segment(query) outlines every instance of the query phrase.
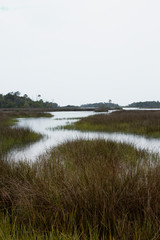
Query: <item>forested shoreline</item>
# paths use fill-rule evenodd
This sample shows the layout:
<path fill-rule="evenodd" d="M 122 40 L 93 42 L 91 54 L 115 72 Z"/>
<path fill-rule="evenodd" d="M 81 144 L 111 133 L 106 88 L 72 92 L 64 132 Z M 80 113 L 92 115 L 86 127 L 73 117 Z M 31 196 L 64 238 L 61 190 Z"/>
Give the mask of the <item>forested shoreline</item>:
<path fill-rule="evenodd" d="M 60 107 L 57 103 L 53 102 L 45 101 L 42 99 L 40 94 L 37 95 L 37 99 L 35 100 L 31 99 L 26 93 L 22 97 L 20 91 L 15 91 L 17 92 L 10 92 L 6 94 L 0 94 L 0 108 L 56 108 Z M 75 108 L 77 108 L 75 109 L 81 108 L 106 109 L 122 109 L 122 107 L 137 108 L 160 108 L 160 102 L 158 101 L 152 101 L 136 102 L 123 106 L 116 103 L 114 103 L 110 100 L 107 102 L 103 102 L 91 103 L 83 104 L 79 106 L 71 105 L 67 105 L 60 108 L 70 109 Z"/>
<path fill-rule="evenodd" d="M 58 104 L 56 103 L 45 101 L 42 100 L 41 95 L 37 95 L 37 100 L 35 101 L 30 98 L 27 94 L 25 94 L 22 96 L 20 96 L 20 92 L 18 91 L 16 92 L 10 92 L 5 95 L 1 94 L 0 95 L 0 108 L 54 108 L 58 107 Z"/>

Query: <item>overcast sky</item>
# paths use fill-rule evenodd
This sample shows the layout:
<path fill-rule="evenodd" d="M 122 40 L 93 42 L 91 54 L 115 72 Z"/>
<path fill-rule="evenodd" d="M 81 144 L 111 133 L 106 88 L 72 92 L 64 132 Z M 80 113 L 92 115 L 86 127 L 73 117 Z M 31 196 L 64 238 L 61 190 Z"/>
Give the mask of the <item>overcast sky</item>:
<path fill-rule="evenodd" d="M 160 100 L 160 0 L 65 0 L 0 0 L 0 93 L 5 94 L 12 91 L 19 91 L 23 94 L 27 94 L 34 100 L 39 93 L 44 100 L 54 101 L 61 105 L 73 104 L 78 105 L 85 103 L 100 102 L 106 102 L 111 98 L 113 102 L 125 105 L 135 101 L 156 100 Z"/>

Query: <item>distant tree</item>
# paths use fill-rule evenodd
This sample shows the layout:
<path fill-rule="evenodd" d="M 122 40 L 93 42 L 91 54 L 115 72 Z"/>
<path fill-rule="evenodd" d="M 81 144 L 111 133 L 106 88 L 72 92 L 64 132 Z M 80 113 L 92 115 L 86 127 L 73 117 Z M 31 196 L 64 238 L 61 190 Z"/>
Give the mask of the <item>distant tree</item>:
<path fill-rule="evenodd" d="M 41 97 L 41 95 L 40 94 L 37 95 L 38 99 L 39 101 Z"/>
<path fill-rule="evenodd" d="M 19 97 L 21 94 L 19 91 L 15 91 L 17 92 L 14 92 L 14 95 Z"/>
<path fill-rule="evenodd" d="M 23 97 L 25 98 L 28 98 L 28 95 L 26 94 L 25 93 Z"/>

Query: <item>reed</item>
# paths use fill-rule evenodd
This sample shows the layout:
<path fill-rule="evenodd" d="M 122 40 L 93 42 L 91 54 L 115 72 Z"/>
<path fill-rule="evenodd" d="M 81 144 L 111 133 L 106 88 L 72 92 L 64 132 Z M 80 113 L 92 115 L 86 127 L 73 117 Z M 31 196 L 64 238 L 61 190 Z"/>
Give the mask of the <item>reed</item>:
<path fill-rule="evenodd" d="M 23 234 L 30 239 L 49 239 L 123 239 L 143 239 L 158 239 L 159 235 L 160 211 L 159 205 L 160 199 L 160 171 L 159 156 L 151 154 L 145 151 L 135 149 L 134 147 L 125 144 L 102 140 L 83 140 L 79 139 L 75 141 L 70 141 L 52 149 L 31 164 L 26 162 L 8 162 L 0 159 L 0 211 L 2 215 L 2 222 L 6 221 L 9 230 L 8 235 L 20 239 Z M 0 233 L 5 232 L 5 228 L 0 226 Z M 26 235 L 30 234 L 30 238 Z"/>
<path fill-rule="evenodd" d="M 15 128 L 17 127 L 11 128 L 11 126 L 15 125 L 16 121 L 16 117 L 25 116 L 21 111 L 21 113 L 17 112 L 0 112 L 0 154 L 2 155 L 4 154 L 12 148 L 19 147 L 20 147 L 26 144 L 29 144 L 38 140 L 43 137 L 42 136 L 42 135 L 31 130 L 32 129 L 26 128 Z M 38 115 L 36 114 L 35 114 L 36 117 Z M 29 117 L 31 116 L 30 114 Z"/>
<path fill-rule="evenodd" d="M 12 120 L 15 120 L 15 118 L 21 118 L 25 117 L 26 118 L 31 117 L 35 118 L 33 117 L 50 117 L 54 116 L 50 113 L 36 110 L 37 111 L 31 110 L 26 110 L 26 111 L 19 109 L 12 111 L 8 109 L 9 110 L 5 110 L 5 111 L 0 109 L 0 117 L 1 121 L 0 125 L 3 125 L 1 124 L 7 121 L 5 120 L 9 120 L 6 122 L 10 124 Z"/>
<path fill-rule="evenodd" d="M 160 136 L 160 111 L 156 111 L 152 110 L 148 111 L 139 110 L 135 111 L 131 110 L 133 111 L 120 111 L 114 112 L 110 114 L 102 114 L 90 116 L 86 118 L 81 119 L 81 120 L 76 122 L 71 125 L 66 126 L 63 128 L 70 129 L 75 129 L 83 131 L 92 131 L 119 132 L 135 134 L 140 135 L 144 135 L 148 137 L 152 137 L 159 138 Z"/>

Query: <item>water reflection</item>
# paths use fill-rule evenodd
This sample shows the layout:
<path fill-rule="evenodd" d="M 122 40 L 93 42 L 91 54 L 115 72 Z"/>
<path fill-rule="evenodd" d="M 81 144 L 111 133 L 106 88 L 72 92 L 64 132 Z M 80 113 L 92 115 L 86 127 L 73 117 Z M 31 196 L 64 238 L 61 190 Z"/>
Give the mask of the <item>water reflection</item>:
<path fill-rule="evenodd" d="M 45 135 L 43 139 L 22 149 L 18 149 L 13 151 L 9 154 L 11 159 L 17 160 L 25 160 L 25 159 L 33 161 L 40 155 L 44 153 L 48 149 L 53 146 L 55 146 L 65 141 L 69 140 L 73 140 L 78 138 L 89 139 L 93 139 L 97 138 L 106 139 L 112 140 L 118 142 L 122 142 L 135 145 L 139 149 L 145 149 L 155 153 L 160 153 L 160 139 L 151 139 L 143 137 L 130 134 L 114 133 L 90 132 L 84 132 L 59 129 L 61 130 L 50 130 L 53 128 L 77 121 L 77 118 L 85 117 L 91 115 L 95 114 L 95 112 L 54 112 L 52 118 L 20 118 L 16 126 L 21 127 L 28 127 L 32 129 L 37 132 L 39 132 Z"/>

